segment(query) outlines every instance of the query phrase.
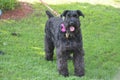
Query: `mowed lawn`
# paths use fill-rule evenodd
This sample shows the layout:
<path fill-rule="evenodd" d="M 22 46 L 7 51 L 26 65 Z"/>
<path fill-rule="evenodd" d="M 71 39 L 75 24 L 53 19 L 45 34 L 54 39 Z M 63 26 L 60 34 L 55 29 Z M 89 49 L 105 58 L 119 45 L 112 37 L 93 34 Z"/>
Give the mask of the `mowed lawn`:
<path fill-rule="evenodd" d="M 53 8 L 60 13 L 61 13 L 66 9 L 72 10 L 76 10 L 76 9 L 80 10 L 85 14 L 85 18 L 80 17 L 82 26 L 81 24 L 84 45 L 85 55 L 85 67 L 86 73 L 84 77 L 78 77 L 74 76 L 74 69 L 72 61 L 68 61 L 69 63 L 69 68 L 70 76 L 66 78 L 58 74 L 56 60 L 56 56 L 54 56 L 54 60 L 53 62 L 49 62 L 44 59 L 45 54 L 44 49 L 44 28 L 47 17 L 45 13 L 46 8 L 40 4 L 38 3 L 37 3 L 32 5 L 34 9 L 34 10 L 33 14 L 29 15 L 30 16 L 19 20 L 0 20 L 0 51 L 4 51 L 4 54 L 0 54 L 0 80 L 118 80 L 120 79 L 119 74 L 120 76 L 120 9 L 114 8 L 109 6 L 95 5 L 76 3 L 60 5 L 51 5 L 52 9 Z M 18 35 L 11 35 L 12 33 L 16 33 Z"/>

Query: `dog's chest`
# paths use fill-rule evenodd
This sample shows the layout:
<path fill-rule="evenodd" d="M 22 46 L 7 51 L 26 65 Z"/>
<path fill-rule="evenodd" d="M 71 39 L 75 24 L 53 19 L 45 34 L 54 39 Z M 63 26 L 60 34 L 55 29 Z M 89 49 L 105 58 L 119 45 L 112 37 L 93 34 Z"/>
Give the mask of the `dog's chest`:
<path fill-rule="evenodd" d="M 74 50 L 79 49 L 80 45 L 80 43 L 74 40 L 73 41 L 67 40 L 66 41 L 60 44 L 62 48 L 62 50 L 65 50 L 63 51 L 68 50 L 73 51 Z"/>

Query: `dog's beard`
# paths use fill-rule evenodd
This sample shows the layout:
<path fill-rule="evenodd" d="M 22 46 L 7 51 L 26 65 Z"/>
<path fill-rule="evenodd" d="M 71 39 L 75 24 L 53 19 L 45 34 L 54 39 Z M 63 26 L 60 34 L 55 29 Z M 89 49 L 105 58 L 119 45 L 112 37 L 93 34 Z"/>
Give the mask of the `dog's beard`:
<path fill-rule="evenodd" d="M 75 30 L 75 27 L 73 26 L 71 26 L 67 29 L 69 29 L 66 33 L 66 35 L 65 33 L 66 38 L 72 37 Z"/>
<path fill-rule="evenodd" d="M 65 33 L 65 38 L 68 39 L 74 39 L 78 34 L 79 30 L 78 30 L 75 28 L 75 31 L 74 28 L 70 30 L 74 30 L 74 31 L 69 31 Z"/>
<path fill-rule="evenodd" d="M 75 25 L 71 25 L 62 23 L 60 29 L 60 30 L 64 35 L 65 38 L 68 39 L 74 38 L 76 36 L 76 32 L 79 32 L 76 30 L 79 30 L 79 25 L 78 27 Z"/>

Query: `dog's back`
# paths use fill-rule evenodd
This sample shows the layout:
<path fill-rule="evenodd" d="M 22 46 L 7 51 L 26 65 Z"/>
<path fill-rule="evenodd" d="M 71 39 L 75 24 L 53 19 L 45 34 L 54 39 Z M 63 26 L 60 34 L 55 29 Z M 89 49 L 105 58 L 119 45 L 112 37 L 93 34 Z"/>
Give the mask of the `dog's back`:
<path fill-rule="evenodd" d="M 59 31 L 58 30 L 59 26 L 57 27 L 55 26 L 61 24 L 63 22 L 62 18 L 54 16 L 51 12 L 47 10 L 46 13 L 46 14 L 48 17 L 49 18 L 46 23 L 46 27 L 45 30 L 46 28 L 49 32 L 50 30 L 51 32 L 51 34 L 55 34 L 55 31 Z M 48 33 L 48 35 L 49 35 L 49 34 Z M 51 30 L 52 30 L 52 31 L 51 31 Z M 53 30 L 54 30 L 54 31 L 53 31 Z"/>

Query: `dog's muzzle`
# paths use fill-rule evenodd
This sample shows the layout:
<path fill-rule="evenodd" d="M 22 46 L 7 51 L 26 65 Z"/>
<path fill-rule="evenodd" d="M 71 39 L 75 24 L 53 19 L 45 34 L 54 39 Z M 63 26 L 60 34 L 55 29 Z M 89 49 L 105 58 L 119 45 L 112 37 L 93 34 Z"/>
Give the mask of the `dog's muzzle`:
<path fill-rule="evenodd" d="M 69 38 L 70 34 L 69 33 L 67 29 L 66 31 L 66 28 L 64 24 L 61 24 L 61 32 L 65 33 L 66 38 Z M 68 28 L 70 32 L 74 32 L 75 31 L 75 27 L 73 26 L 71 26 Z"/>

